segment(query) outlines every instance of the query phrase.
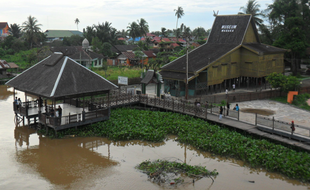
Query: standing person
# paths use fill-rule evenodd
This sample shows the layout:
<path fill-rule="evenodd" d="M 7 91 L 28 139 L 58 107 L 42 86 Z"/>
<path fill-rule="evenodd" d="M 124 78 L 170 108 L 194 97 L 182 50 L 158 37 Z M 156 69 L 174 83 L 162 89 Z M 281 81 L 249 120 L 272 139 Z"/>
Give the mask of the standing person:
<path fill-rule="evenodd" d="M 226 97 L 227 99 L 228 94 L 228 90 L 227 87 L 225 91 Z"/>
<path fill-rule="evenodd" d="M 18 108 L 19 110 L 22 106 L 22 102 L 20 98 L 18 98 L 17 104 L 18 102 L 17 106 L 18 104 Z"/>
<path fill-rule="evenodd" d="M 58 111 L 59 118 L 60 117 L 61 119 L 62 115 L 62 109 L 59 104 L 57 111 Z"/>
<path fill-rule="evenodd" d="M 18 99 L 19 98 L 15 97 L 14 103 L 16 107 L 16 110 L 18 110 Z"/>
<path fill-rule="evenodd" d="M 229 114 L 230 105 L 227 101 L 227 106 L 226 104 L 227 110 L 227 117 Z"/>
<path fill-rule="evenodd" d="M 291 126 L 291 134 L 292 136 L 295 130 L 294 121 L 292 121 Z"/>
<path fill-rule="evenodd" d="M 232 109 L 238 111 L 239 111 L 239 107 L 237 103 L 236 106 Z"/>
<path fill-rule="evenodd" d="M 219 120 L 222 120 L 223 108 L 224 107 L 220 106 L 219 116 Z"/>
<path fill-rule="evenodd" d="M 235 92 L 235 84 L 232 85 L 233 89 L 233 92 Z"/>

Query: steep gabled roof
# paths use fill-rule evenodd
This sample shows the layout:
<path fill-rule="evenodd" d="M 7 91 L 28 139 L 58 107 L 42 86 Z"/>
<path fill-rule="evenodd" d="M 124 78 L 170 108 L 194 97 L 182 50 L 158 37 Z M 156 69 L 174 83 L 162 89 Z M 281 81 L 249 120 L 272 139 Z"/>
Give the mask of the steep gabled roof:
<path fill-rule="evenodd" d="M 215 19 L 211 32 L 208 39 L 207 43 L 226 44 L 241 44 L 242 42 L 248 27 L 251 21 L 251 15 L 224 15 L 222 16 L 218 15 Z"/>
<path fill-rule="evenodd" d="M 157 56 L 155 55 L 157 54 L 153 53 L 153 51 L 143 51 L 143 53 L 149 58 L 153 58 Z"/>
<path fill-rule="evenodd" d="M 112 83 L 99 75 L 81 65 L 65 55 L 64 57 L 62 53 L 55 53 L 31 67 L 19 75 L 7 82 L 6 84 L 24 92 L 49 98 L 58 98 L 66 96 L 71 96 L 92 93 L 107 91 L 118 87 Z"/>

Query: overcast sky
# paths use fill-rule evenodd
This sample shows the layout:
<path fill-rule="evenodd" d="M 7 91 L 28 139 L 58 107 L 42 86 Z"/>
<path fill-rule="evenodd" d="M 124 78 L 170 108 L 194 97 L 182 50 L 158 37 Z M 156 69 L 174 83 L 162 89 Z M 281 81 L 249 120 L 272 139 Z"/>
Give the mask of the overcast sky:
<path fill-rule="evenodd" d="M 197 27 L 203 27 L 207 29 L 211 28 L 214 20 L 213 14 L 213 10 L 222 15 L 232 14 L 236 14 L 241 6 L 245 6 L 248 0 L 155 0 L 102 0 L 98 1 L 92 0 L 48 0 L 0 0 L 0 22 L 8 22 L 10 25 L 16 23 L 20 25 L 25 21 L 29 15 L 36 17 L 41 26 L 42 31 L 49 29 L 76 30 L 77 26 L 74 22 L 77 17 L 80 21 L 78 28 L 80 31 L 89 26 L 107 21 L 112 23 L 112 26 L 118 30 L 127 28 L 128 24 L 138 19 L 143 18 L 148 22 L 150 31 L 157 31 L 164 27 L 168 29 L 174 29 L 176 26 L 176 18 L 174 10 L 179 6 L 183 7 L 185 15 L 179 20 L 179 24 L 183 23 L 193 29 Z M 273 0 L 256 0 L 260 4 L 263 11 L 266 7 L 266 4 L 272 4 Z"/>

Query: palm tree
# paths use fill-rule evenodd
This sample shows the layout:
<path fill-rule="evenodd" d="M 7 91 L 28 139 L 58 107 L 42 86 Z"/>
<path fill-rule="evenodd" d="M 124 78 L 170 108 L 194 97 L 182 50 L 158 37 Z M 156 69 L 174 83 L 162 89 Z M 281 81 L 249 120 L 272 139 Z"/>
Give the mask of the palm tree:
<path fill-rule="evenodd" d="M 13 36 L 14 37 L 19 38 L 21 33 L 21 29 L 19 25 L 15 23 L 14 24 L 10 24 L 9 31 Z"/>
<path fill-rule="evenodd" d="M 148 24 L 145 19 L 141 18 L 139 22 L 139 20 L 137 20 L 140 30 L 140 34 L 143 35 L 147 35 L 145 34 L 149 32 L 149 28 Z"/>
<path fill-rule="evenodd" d="M 161 40 L 164 36 L 165 38 L 167 34 L 167 31 L 165 27 L 162 27 L 161 30 Z"/>
<path fill-rule="evenodd" d="M 140 29 L 139 25 L 135 22 L 131 22 L 133 23 L 129 23 L 129 27 L 128 25 L 127 28 L 128 35 L 132 37 L 134 43 L 135 38 L 140 36 Z"/>
<path fill-rule="evenodd" d="M 256 26 L 260 27 L 263 23 L 263 20 L 260 18 L 258 17 L 263 17 L 264 15 L 260 10 L 260 5 L 255 1 L 257 0 L 249 0 L 246 5 L 244 8 L 244 6 L 240 7 L 240 10 L 244 11 L 242 12 L 237 13 L 240 14 L 251 14 L 253 18 L 256 25 Z"/>
<path fill-rule="evenodd" d="M 78 18 L 76 18 L 75 21 L 74 21 L 77 26 L 77 31 L 78 29 L 78 25 L 80 22 Z"/>
<path fill-rule="evenodd" d="M 175 13 L 175 15 L 177 18 L 176 27 L 176 31 L 178 28 L 178 19 L 180 18 L 185 14 L 183 8 L 179 6 L 178 7 L 177 9 L 174 9 Z M 178 42 L 178 38 L 177 36 L 177 40 Z"/>
<path fill-rule="evenodd" d="M 183 15 L 184 17 L 184 11 L 182 7 L 178 6 L 178 8 L 173 10 L 176 12 L 175 13 L 176 18 L 177 16 L 176 29 L 178 28 L 178 19 L 182 17 Z"/>
<path fill-rule="evenodd" d="M 27 17 L 27 21 L 23 22 L 22 28 L 25 33 L 26 40 L 30 43 L 30 47 L 32 48 L 33 43 L 36 42 L 37 34 L 41 31 L 40 26 L 43 26 L 40 24 L 38 24 L 38 20 L 30 15 L 31 16 Z"/>

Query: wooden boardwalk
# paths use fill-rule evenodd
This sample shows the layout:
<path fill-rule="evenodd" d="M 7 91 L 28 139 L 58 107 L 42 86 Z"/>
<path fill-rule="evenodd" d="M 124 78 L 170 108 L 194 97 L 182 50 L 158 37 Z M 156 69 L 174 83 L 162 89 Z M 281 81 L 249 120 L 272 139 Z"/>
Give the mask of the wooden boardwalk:
<path fill-rule="evenodd" d="M 276 121 L 264 120 L 265 118 L 256 116 L 255 124 L 247 123 L 243 121 L 240 121 L 240 116 L 238 111 L 230 110 L 229 112 L 229 116 L 225 116 L 226 110 L 224 116 L 220 121 L 218 114 L 220 108 L 211 106 L 207 109 L 202 107 L 196 107 L 192 104 L 173 99 L 162 99 L 154 97 L 150 97 L 143 95 L 135 95 L 121 94 L 121 96 L 111 96 L 109 99 L 105 98 L 99 98 L 94 101 L 93 107 L 100 110 L 93 112 L 97 114 L 89 116 L 88 121 L 84 120 L 83 125 L 90 123 L 99 122 L 100 118 L 97 119 L 98 115 L 98 111 L 104 109 L 106 113 L 98 117 L 102 117 L 110 114 L 110 109 L 140 104 L 140 106 L 146 106 L 193 116 L 199 118 L 219 124 L 236 130 L 243 131 L 249 134 L 275 141 L 288 145 L 294 146 L 305 150 L 310 151 L 310 128 L 302 127 L 304 130 L 308 130 L 308 135 L 298 134 L 291 135 L 290 131 L 287 129 L 289 125 L 287 124 L 283 124 L 286 128 L 280 127 L 274 128 L 280 124 L 274 125 Z M 81 121 L 77 121 L 79 113 L 74 113 L 76 115 L 62 116 L 66 118 L 66 122 L 61 121 L 62 125 L 65 124 L 68 126 L 58 126 L 53 129 L 59 130 L 77 125 Z M 81 108 L 76 107 L 73 108 L 69 106 L 70 110 L 64 110 L 64 114 L 69 111 L 75 112 Z M 73 103 L 68 103 L 69 105 L 73 105 Z M 31 113 L 36 114 L 32 110 Z M 269 125 L 273 122 L 273 126 Z"/>
<path fill-rule="evenodd" d="M 203 108 L 196 109 L 193 105 L 187 105 L 183 103 L 173 100 L 174 99 L 169 100 L 165 100 L 157 98 L 152 98 L 140 96 L 140 104 L 143 104 L 149 106 L 176 112 L 193 116 L 209 121 L 214 122 L 220 125 L 224 125 L 230 128 L 246 132 L 247 133 L 271 140 L 272 141 L 277 141 L 284 144 L 294 146 L 305 150 L 310 151 L 310 137 L 298 135 L 292 135 L 288 132 L 283 130 L 275 130 L 267 126 L 264 126 L 265 130 L 262 130 L 262 126 L 258 125 L 255 125 L 238 120 L 238 116 L 231 110 L 230 111 L 231 116 L 224 116 L 220 121 L 218 114 L 218 108 L 211 108 L 207 109 Z"/>

